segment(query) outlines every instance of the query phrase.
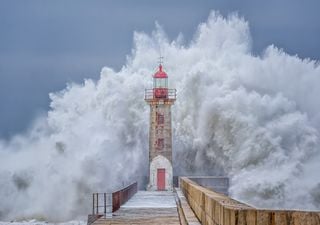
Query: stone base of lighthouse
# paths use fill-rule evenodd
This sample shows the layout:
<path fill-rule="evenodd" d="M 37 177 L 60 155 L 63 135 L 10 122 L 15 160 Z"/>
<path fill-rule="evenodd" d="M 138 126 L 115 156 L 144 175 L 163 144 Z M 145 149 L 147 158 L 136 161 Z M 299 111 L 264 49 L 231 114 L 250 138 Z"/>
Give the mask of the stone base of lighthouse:
<path fill-rule="evenodd" d="M 172 191 L 173 189 L 173 170 L 171 162 L 165 157 L 161 155 L 159 155 L 152 159 L 152 160 L 150 164 L 150 172 L 149 183 L 147 189 L 147 190 L 154 191 L 158 190 L 161 191 Z"/>

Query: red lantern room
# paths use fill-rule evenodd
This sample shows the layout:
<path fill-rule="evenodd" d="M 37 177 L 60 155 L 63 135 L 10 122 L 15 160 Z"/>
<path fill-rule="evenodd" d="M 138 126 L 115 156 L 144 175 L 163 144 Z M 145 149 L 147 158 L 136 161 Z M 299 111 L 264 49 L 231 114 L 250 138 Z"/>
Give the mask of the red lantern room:
<path fill-rule="evenodd" d="M 176 90 L 174 89 L 169 89 L 168 86 L 168 77 L 167 73 L 163 71 L 163 68 L 161 63 L 158 68 L 158 70 L 153 76 L 153 88 L 151 89 L 146 89 L 145 94 L 145 100 L 148 101 L 160 101 L 158 100 L 174 101 L 176 98 Z"/>
<path fill-rule="evenodd" d="M 162 66 L 160 63 L 158 71 L 154 74 L 153 79 L 153 90 L 154 98 L 167 98 L 168 94 L 168 77 L 166 73 L 162 70 Z"/>

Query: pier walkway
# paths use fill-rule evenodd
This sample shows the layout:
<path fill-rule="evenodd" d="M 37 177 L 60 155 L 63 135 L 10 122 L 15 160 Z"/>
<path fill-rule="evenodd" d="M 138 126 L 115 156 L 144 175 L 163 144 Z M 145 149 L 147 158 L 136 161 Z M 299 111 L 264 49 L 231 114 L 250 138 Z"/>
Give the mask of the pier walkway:
<path fill-rule="evenodd" d="M 117 201 L 122 203 L 108 218 L 107 214 L 93 214 L 93 217 L 88 216 L 88 225 L 121 225 L 119 224 L 135 225 L 196 225 L 284 225 L 288 224 L 293 225 L 320 225 L 320 211 L 314 211 L 283 210 L 269 209 L 259 209 L 238 201 L 218 192 L 200 185 L 186 177 L 180 177 L 179 188 L 175 188 L 175 192 L 155 191 L 156 192 L 144 191 L 139 191 L 130 198 L 123 198 L 129 201 Z M 125 193 L 124 196 L 130 196 Z"/>
<path fill-rule="evenodd" d="M 139 191 L 126 203 L 120 207 L 120 209 L 113 213 L 112 218 L 100 218 L 92 224 L 97 225 L 112 225 L 116 224 L 118 225 L 123 224 L 132 225 L 145 224 L 152 225 L 156 224 L 171 225 L 179 225 L 180 223 L 177 206 L 175 199 L 175 196 L 173 192 L 145 191 Z"/>

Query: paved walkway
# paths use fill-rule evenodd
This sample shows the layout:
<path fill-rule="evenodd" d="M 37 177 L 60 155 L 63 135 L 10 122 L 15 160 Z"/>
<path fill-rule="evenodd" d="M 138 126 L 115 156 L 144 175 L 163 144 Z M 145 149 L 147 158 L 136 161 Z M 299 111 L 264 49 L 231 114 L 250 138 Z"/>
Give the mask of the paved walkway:
<path fill-rule="evenodd" d="M 105 219 L 103 218 L 99 219 L 92 224 L 97 225 L 130 224 L 134 225 L 143 224 L 154 225 L 158 224 L 167 225 L 180 225 L 179 217 L 175 200 L 174 193 L 172 192 L 162 192 L 156 191 L 152 192 L 146 191 L 140 191 L 136 194 L 125 204 L 117 211 L 113 213 L 113 217 Z"/>
<path fill-rule="evenodd" d="M 176 203 L 175 201 L 173 192 L 151 191 L 139 191 L 126 203 L 122 206 L 121 205 L 122 210 L 124 208 L 177 208 Z"/>

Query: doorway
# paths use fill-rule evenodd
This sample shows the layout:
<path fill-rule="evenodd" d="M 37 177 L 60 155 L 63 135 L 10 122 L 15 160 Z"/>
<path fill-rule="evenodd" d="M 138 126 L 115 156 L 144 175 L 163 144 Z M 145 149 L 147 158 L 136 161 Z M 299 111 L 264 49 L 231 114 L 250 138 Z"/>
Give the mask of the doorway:
<path fill-rule="evenodd" d="M 165 169 L 163 168 L 159 169 L 157 169 L 157 187 L 158 191 L 162 191 L 165 190 Z"/>

